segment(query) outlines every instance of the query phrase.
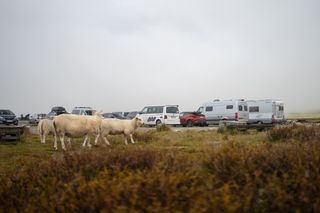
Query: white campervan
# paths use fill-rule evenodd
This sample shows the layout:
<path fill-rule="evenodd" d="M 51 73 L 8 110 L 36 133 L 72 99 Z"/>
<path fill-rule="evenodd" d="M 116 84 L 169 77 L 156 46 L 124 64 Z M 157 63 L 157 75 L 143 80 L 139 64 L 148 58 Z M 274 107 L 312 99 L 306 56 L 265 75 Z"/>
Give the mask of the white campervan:
<path fill-rule="evenodd" d="M 163 106 L 147 106 L 143 108 L 143 110 L 139 113 L 138 117 L 142 118 L 144 122 L 144 124 L 152 126 L 155 125 L 165 124 L 174 125 L 180 125 L 179 113 L 179 109 L 178 105 L 165 105 Z"/>
<path fill-rule="evenodd" d="M 246 101 L 242 99 L 222 100 L 217 99 L 213 101 L 203 104 L 198 110 L 201 114 L 205 115 L 207 124 L 218 124 L 220 120 L 232 121 L 236 121 L 246 123 L 248 120 L 249 115 L 248 114 L 248 110 Z"/>
<path fill-rule="evenodd" d="M 284 104 L 281 100 L 271 99 L 268 99 L 264 100 L 248 100 L 247 102 L 249 109 L 249 119 L 248 123 L 281 123 L 285 121 L 284 112 Z"/>

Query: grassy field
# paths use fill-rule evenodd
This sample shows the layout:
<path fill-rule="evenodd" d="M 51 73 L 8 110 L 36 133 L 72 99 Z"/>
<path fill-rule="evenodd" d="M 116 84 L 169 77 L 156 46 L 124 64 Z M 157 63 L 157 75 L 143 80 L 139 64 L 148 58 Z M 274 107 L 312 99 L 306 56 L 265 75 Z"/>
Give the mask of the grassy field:
<path fill-rule="evenodd" d="M 18 211 L 27 212 L 132 212 L 315 212 L 320 211 L 320 130 L 319 126 L 301 127 L 297 126 L 271 130 L 267 132 L 207 131 L 174 132 L 170 130 L 139 132 L 135 135 L 137 143 L 125 146 L 122 136 L 110 136 L 111 147 L 102 143 L 90 149 L 81 148 L 82 139 L 76 140 L 67 151 L 53 151 L 52 136 L 46 144 L 41 144 L 36 135 L 26 135 L 22 141 L 15 144 L 11 142 L 0 142 L 0 206 L 4 212 Z"/>

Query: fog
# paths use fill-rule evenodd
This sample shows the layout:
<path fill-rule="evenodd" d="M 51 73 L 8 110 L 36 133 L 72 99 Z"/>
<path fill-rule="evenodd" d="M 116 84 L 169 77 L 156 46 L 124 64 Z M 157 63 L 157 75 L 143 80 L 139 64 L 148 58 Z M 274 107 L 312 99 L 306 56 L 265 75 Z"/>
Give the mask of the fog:
<path fill-rule="evenodd" d="M 0 108 L 8 108 L 18 114 L 49 112 L 52 106 L 64 106 L 70 112 L 74 106 L 89 106 L 105 112 L 114 111 L 130 111 L 141 110 L 145 105 L 178 104 L 181 110 L 196 110 L 202 103 L 217 99 L 231 99 L 236 98 L 255 99 L 276 98 L 285 101 L 285 112 L 307 112 L 320 111 L 319 85 L 320 73 L 320 1 L 301 0 L 239 1 L 181 1 L 148 1 L 144 0 L 132 1 L 124 0 L 88 1 L 0 0 L 0 87 L 1 95 Z"/>

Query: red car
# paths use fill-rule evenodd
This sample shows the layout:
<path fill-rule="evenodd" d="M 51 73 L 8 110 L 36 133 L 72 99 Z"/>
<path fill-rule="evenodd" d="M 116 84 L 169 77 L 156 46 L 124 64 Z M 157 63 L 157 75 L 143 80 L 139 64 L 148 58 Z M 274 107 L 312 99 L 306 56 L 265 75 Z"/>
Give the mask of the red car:
<path fill-rule="evenodd" d="M 206 126 L 206 120 L 204 115 L 198 112 L 183 112 L 181 113 L 180 114 L 180 122 L 182 126 L 187 127 L 185 126 L 191 127 L 195 125 L 204 126 Z"/>

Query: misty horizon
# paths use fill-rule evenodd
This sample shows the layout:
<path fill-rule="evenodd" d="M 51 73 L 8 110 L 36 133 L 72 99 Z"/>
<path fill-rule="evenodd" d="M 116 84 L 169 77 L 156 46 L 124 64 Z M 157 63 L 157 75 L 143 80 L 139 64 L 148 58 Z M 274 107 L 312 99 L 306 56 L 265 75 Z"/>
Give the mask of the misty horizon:
<path fill-rule="evenodd" d="M 120 111 L 137 111 L 148 105 L 161 105 L 178 104 L 181 111 L 196 111 L 201 104 L 217 99 L 280 99 L 284 101 L 285 113 L 306 112 L 320 112 L 319 84 L 320 74 L 320 24 L 320 1 L 243 1 L 151 1 L 135 1 L 75 1 L 5 0 L 0 2 L 0 51 L 1 97 L 0 108 L 10 109 L 17 114 L 49 113 L 53 106 L 64 106 L 69 112 L 76 106 L 89 106 L 99 111 L 109 112 Z"/>

